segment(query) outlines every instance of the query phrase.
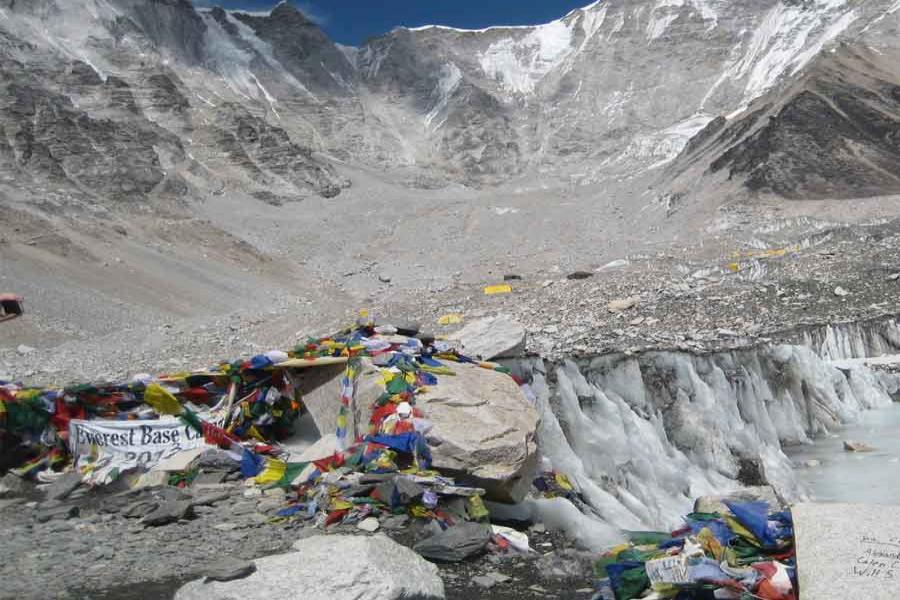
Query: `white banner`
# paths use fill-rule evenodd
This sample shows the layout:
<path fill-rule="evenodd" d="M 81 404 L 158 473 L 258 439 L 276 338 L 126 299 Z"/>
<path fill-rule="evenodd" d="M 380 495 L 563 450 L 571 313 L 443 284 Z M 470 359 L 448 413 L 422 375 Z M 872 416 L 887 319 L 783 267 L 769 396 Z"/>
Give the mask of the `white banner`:
<path fill-rule="evenodd" d="M 82 457 L 93 455 L 107 463 L 112 462 L 124 468 L 140 467 L 146 469 L 183 451 L 206 446 L 203 435 L 176 418 L 166 418 L 157 420 L 135 421 L 71 420 L 69 428 L 69 449 L 76 461 Z"/>

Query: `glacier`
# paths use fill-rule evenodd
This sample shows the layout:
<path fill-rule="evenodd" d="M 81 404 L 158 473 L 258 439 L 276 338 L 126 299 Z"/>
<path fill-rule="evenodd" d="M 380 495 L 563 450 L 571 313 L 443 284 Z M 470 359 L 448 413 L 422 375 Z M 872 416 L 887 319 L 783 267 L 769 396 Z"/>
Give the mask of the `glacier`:
<path fill-rule="evenodd" d="M 637 355 L 615 354 L 550 361 L 533 357 L 507 362 L 516 374 L 529 382 L 542 421 L 538 439 L 545 468 L 567 473 L 586 502 L 588 510 L 584 514 L 564 499 L 533 499 L 516 508 L 491 507 L 508 516 L 524 511 L 526 517 L 542 519 L 588 549 L 599 550 L 621 540 L 623 530 L 676 528 L 698 496 L 724 494 L 746 488 L 745 468 L 764 479 L 782 500 L 791 502 L 808 498 L 809 492 L 799 480 L 783 448 L 804 443 L 857 420 L 863 411 L 890 407 L 900 386 L 899 376 L 870 369 L 861 358 L 900 353 L 900 329 L 894 319 L 858 323 L 838 324 L 796 332 L 794 341 L 700 354 L 662 350 Z"/>

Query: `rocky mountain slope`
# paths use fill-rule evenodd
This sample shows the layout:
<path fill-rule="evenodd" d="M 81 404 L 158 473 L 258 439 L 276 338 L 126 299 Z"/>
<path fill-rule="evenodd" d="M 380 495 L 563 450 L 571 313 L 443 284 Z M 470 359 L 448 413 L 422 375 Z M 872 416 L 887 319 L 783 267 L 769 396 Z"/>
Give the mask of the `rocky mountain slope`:
<path fill-rule="evenodd" d="M 887 12 L 865 21 L 858 38 L 845 40 L 817 56 L 794 78 L 784 82 L 753 102 L 747 111 L 729 121 L 723 118 L 715 120 L 693 140 L 676 165 L 681 168 L 701 163 L 710 173 L 727 172 L 730 179 L 738 179 L 749 191 L 770 193 L 793 199 L 838 198 L 859 198 L 900 193 L 900 142 L 900 86 L 898 20 L 891 16 L 900 11 L 900 3 Z M 690 188 L 694 174 L 683 185 Z"/>
<path fill-rule="evenodd" d="M 278 202 L 312 192 L 333 197 L 348 183 L 335 170 L 335 159 L 357 166 L 387 170 L 412 183 L 497 184 L 535 173 L 553 181 L 594 182 L 665 164 L 680 152 L 690 137 L 717 116 L 735 114 L 784 78 L 795 75 L 831 42 L 866 20 L 897 21 L 892 2 L 876 0 L 861 5 L 843 0 L 735 2 L 731 0 L 602 0 L 543 26 L 464 31 L 436 26 L 395 30 L 355 48 L 340 47 L 287 2 L 276 6 L 269 15 L 195 9 L 188 0 L 81 0 L 77 2 L 4 0 L 0 20 L 6 78 L 3 157 L 26 180 L 65 181 L 78 191 L 99 197 L 189 196 L 195 188 L 239 189 L 264 200 Z"/>

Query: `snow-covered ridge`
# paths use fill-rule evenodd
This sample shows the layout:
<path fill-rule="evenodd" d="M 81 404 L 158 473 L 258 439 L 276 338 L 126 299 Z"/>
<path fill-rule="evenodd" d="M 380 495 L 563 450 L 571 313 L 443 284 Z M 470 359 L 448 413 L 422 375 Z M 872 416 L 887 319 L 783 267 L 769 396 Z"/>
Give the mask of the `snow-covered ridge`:
<path fill-rule="evenodd" d="M 564 63 L 577 52 L 583 49 L 604 23 L 608 6 L 602 1 L 597 1 L 583 8 L 573 10 L 562 18 L 538 25 L 494 26 L 481 29 L 463 29 L 437 25 L 431 25 L 409 28 L 410 31 L 440 30 L 462 34 L 511 33 L 508 37 L 496 41 L 478 55 L 478 61 L 484 75 L 497 82 L 507 94 L 532 94 L 541 79 Z M 579 30 L 582 40 L 579 47 L 574 46 Z"/>
<path fill-rule="evenodd" d="M 504 89 L 510 92 L 525 94 L 533 92 L 537 83 L 558 65 L 572 54 L 573 26 L 561 20 L 534 28 L 523 38 L 506 38 L 493 43 L 479 57 L 479 62 L 485 75 L 499 82 Z"/>
<path fill-rule="evenodd" d="M 581 13 L 586 13 L 603 4 L 605 0 L 598 0 L 584 7 L 572 10 L 563 17 L 546 23 L 523 25 L 499 25 L 478 29 L 471 29 L 459 28 L 436 24 L 430 24 L 413 27 L 405 27 L 405 29 L 415 32 L 431 30 L 441 30 L 460 33 L 485 33 L 494 31 L 515 30 L 529 30 L 538 27 L 546 26 L 561 21 L 565 21 Z"/>

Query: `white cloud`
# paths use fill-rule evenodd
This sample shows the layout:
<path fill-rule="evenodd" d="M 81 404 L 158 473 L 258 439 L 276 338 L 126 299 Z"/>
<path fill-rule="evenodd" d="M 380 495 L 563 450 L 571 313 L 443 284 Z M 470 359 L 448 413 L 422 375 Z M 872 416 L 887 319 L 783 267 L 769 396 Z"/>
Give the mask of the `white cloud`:
<path fill-rule="evenodd" d="M 319 26 L 323 26 L 327 24 L 329 20 L 329 15 L 311 2 L 303 1 L 299 2 L 294 2 L 294 5 L 311 21 Z"/>

